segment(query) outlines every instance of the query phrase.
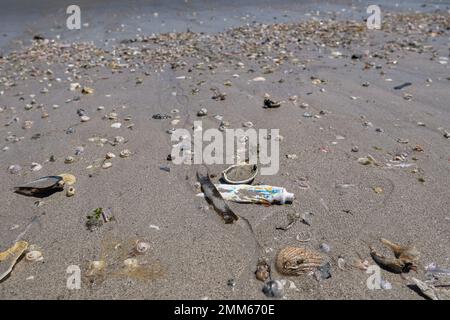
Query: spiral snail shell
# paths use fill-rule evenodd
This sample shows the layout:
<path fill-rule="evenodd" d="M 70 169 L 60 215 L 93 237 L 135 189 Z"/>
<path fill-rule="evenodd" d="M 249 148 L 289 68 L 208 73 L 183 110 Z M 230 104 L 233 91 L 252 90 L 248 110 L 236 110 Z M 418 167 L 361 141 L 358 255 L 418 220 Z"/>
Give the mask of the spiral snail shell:
<path fill-rule="evenodd" d="M 42 260 L 43 258 L 42 252 L 36 250 L 32 250 L 27 253 L 26 252 L 25 259 L 30 262 L 34 262 Z"/>
<path fill-rule="evenodd" d="M 315 270 L 324 264 L 325 260 L 323 256 L 318 252 L 301 247 L 286 247 L 281 250 L 278 254 L 276 260 L 276 267 L 279 272 L 284 275 L 298 275 L 307 273 Z"/>

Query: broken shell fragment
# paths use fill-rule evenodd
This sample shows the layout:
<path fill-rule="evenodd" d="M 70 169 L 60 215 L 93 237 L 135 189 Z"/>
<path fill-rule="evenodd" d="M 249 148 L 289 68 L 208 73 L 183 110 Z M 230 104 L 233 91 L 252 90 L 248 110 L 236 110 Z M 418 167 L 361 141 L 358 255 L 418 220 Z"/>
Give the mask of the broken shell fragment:
<path fill-rule="evenodd" d="M 92 94 L 94 91 L 94 89 L 89 87 L 83 87 L 81 91 L 83 94 Z"/>
<path fill-rule="evenodd" d="M 99 260 L 101 261 L 91 261 L 89 264 L 88 269 L 86 275 L 88 277 L 96 276 L 100 274 L 104 271 L 106 265 L 105 261 Z"/>
<path fill-rule="evenodd" d="M 279 108 L 281 106 L 282 102 L 280 101 L 273 101 L 270 99 L 264 99 L 264 107 L 267 108 Z"/>
<path fill-rule="evenodd" d="M 419 258 L 420 254 L 417 249 L 413 246 L 403 246 L 392 242 L 386 239 L 379 239 L 385 246 L 389 247 L 394 254 L 395 258 L 389 257 L 384 256 L 379 253 L 371 246 L 369 246 L 371 256 L 376 263 L 381 267 L 389 271 L 396 273 L 406 273 L 412 270 L 417 270 L 417 262 Z"/>
<path fill-rule="evenodd" d="M 111 159 L 116 157 L 114 153 L 110 152 L 108 152 L 107 154 L 106 152 L 105 158 L 107 159 Z"/>
<path fill-rule="evenodd" d="M 111 167 L 112 167 L 112 163 L 110 162 L 106 162 L 104 163 L 103 163 L 102 167 L 103 169 L 107 169 Z"/>
<path fill-rule="evenodd" d="M 123 150 L 120 153 L 120 157 L 123 158 L 127 158 L 131 155 L 131 151 L 127 149 Z"/>
<path fill-rule="evenodd" d="M 20 241 L 15 243 L 12 247 L 3 252 L 0 252 L 0 281 L 4 279 L 12 270 L 18 260 L 22 255 L 28 247 L 28 243 L 25 241 Z"/>
<path fill-rule="evenodd" d="M 35 172 L 40 170 L 42 169 L 42 165 L 38 164 L 40 163 L 33 162 L 31 165 L 31 170 Z"/>
<path fill-rule="evenodd" d="M 276 259 L 276 265 L 277 269 L 281 274 L 286 275 L 298 275 L 307 273 L 315 270 L 324 264 L 325 260 L 323 256 L 319 253 L 305 248 L 299 247 L 286 247 L 279 252 Z"/>

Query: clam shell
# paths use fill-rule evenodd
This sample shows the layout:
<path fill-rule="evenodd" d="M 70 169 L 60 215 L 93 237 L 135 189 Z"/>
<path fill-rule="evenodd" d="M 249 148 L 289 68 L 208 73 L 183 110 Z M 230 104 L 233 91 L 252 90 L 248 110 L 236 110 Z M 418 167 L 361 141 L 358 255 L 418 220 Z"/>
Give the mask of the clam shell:
<path fill-rule="evenodd" d="M 251 164 L 240 164 L 231 166 L 222 172 L 223 178 L 227 183 L 234 184 L 248 184 L 252 182 L 255 178 L 258 172 L 258 168 L 257 165 Z"/>
<path fill-rule="evenodd" d="M 26 184 L 22 186 L 15 187 L 15 192 L 26 195 L 30 195 L 41 194 L 48 192 L 52 190 L 62 190 L 64 185 L 64 181 L 62 177 L 58 176 L 46 176 L 33 181 Z"/>
<path fill-rule="evenodd" d="M 307 273 L 315 270 L 325 263 L 325 258 L 318 252 L 301 247 L 286 247 L 281 250 L 278 254 L 276 260 L 276 267 L 279 272 L 284 275 L 298 275 Z"/>

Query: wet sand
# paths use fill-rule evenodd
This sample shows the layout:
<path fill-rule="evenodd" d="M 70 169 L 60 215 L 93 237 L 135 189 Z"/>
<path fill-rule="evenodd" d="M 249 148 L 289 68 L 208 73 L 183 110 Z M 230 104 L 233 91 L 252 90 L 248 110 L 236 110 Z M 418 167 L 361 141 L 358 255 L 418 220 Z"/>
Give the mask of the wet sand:
<path fill-rule="evenodd" d="M 322 25 L 307 16 L 302 21 L 279 24 L 267 21 L 224 31 L 212 28 L 208 34 L 188 32 L 151 36 L 147 30 L 119 35 L 127 26 L 113 25 L 115 40 L 105 45 L 98 40 L 106 37 L 94 31 L 94 44 L 84 44 L 74 36 L 62 36 L 60 40 L 29 42 L 36 32 L 54 40 L 51 32 L 37 28 L 23 44 L 14 43 L 16 53 L 6 49 L 1 60 L 0 107 L 1 166 L 0 175 L 0 252 L 9 248 L 19 237 L 37 246 L 44 254 L 44 262 L 29 263 L 22 258 L 9 277 L 0 283 L 0 299 L 266 299 L 254 274 L 259 255 L 253 237 L 242 223 L 226 225 L 203 199 L 196 197 L 195 166 L 177 166 L 165 160 L 172 149 L 168 129 L 182 127 L 191 130 L 198 110 L 206 107 L 208 115 L 202 118 L 204 128 L 218 128 L 221 122 L 213 116 L 222 115 L 232 128 L 241 128 L 243 122 L 252 121 L 256 129 L 280 129 L 280 170 L 275 176 L 257 176 L 255 183 L 282 186 L 297 196 L 292 205 L 263 207 L 258 205 L 229 203 L 234 212 L 248 220 L 271 263 L 278 250 L 288 245 L 317 249 L 323 242 L 331 246 L 332 278 L 318 282 L 313 276 L 286 277 L 273 270 L 273 278 L 292 280 L 298 290 L 286 288 L 285 299 L 423 299 L 409 286 L 412 276 L 423 279 L 425 266 L 433 262 L 444 267 L 450 266 L 450 225 L 449 198 L 450 140 L 444 137 L 445 130 L 450 131 L 449 86 L 450 69 L 444 58 L 449 58 L 449 9 L 442 5 L 439 12 L 424 14 L 386 12 L 382 31 L 369 31 L 362 20 L 324 19 Z M 366 285 L 367 273 L 351 267 L 341 270 L 336 265 L 340 256 L 349 262 L 358 256 L 372 264 L 368 244 L 387 254 L 379 242 L 381 237 L 403 244 L 414 244 L 421 253 L 419 269 L 403 277 L 383 270 L 381 276 L 392 284 L 392 290 L 369 290 Z M 158 271 L 145 278 L 109 276 L 90 285 L 85 278 L 87 262 L 114 255 L 106 248 L 121 243 L 123 247 L 138 239 L 151 243 L 150 251 L 139 259 Z M 54 194 L 37 206 L 37 199 L 13 193 L 13 187 L 42 176 L 58 174 L 68 171 L 77 177 L 75 196 L 69 198 L 62 192 Z M 91 232 L 85 228 L 86 216 L 97 207 L 110 208 L 116 219 Z M 84 277 L 81 290 L 67 290 L 68 265 L 80 265 Z M 287 214 L 314 212 L 310 227 L 297 221 L 287 232 L 275 229 L 287 223 Z M 171 119 L 159 120 L 151 118 L 155 113 L 168 114 L 179 108 L 180 123 L 172 126 Z M 262 109 L 266 92 L 274 99 L 287 101 L 278 109 Z M 70 84 L 75 82 L 94 89 L 92 95 L 70 90 Z M 100 167 L 107 151 L 117 156 L 108 170 Z M 118 144 L 91 142 L 89 138 L 98 137 L 113 141 L 117 135 L 126 139 Z M 380 166 L 363 166 L 357 160 L 370 154 Z M 212 87 L 226 93 L 226 100 L 214 101 Z M 91 119 L 82 123 L 76 111 L 82 107 Z M 311 234 L 311 240 L 305 244 L 295 240 L 297 235 Z M 208 170 L 217 175 L 227 166 L 211 165 Z M 18 174 L 9 174 L 8 167 L 17 164 L 23 168 Z M 133 154 L 127 159 L 119 158 L 119 151 L 129 149 Z M 33 161 L 44 167 L 35 173 L 30 170 Z M 392 89 L 406 81 L 413 84 L 401 90 Z M 414 164 L 409 168 L 388 167 L 400 163 Z M 73 164 L 63 163 L 67 155 L 76 158 Z M 84 153 L 75 157 L 75 148 L 84 146 Z M 118 121 L 106 119 L 111 112 L 117 113 Z M 112 122 L 121 122 L 121 129 L 111 128 Z M 23 129 L 25 121 L 33 121 L 31 128 Z M 229 279 L 235 279 L 235 287 L 226 285 Z M 297 159 L 287 159 L 287 154 L 297 154 Z M 251 81 L 256 77 L 265 77 L 263 82 Z M 32 110 L 24 110 L 35 99 Z M 161 165 L 170 167 L 170 172 L 160 169 Z M 375 187 L 382 187 L 383 193 L 374 192 Z"/>

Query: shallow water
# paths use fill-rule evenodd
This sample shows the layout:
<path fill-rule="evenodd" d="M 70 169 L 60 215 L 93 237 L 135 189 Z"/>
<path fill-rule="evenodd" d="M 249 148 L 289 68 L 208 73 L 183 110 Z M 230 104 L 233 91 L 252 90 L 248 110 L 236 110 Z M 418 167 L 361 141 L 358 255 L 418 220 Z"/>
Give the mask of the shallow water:
<path fill-rule="evenodd" d="M 122 1 L 117 0 L 107 1 L 95 1 L 79 0 L 75 2 L 81 10 L 82 30 L 67 30 L 66 25 L 66 8 L 74 2 L 65 0 L 61 1 L 51 0 L 37 2 L 28 0 L 17 1 L 11 0 L 3 0 L 0 12 L 0 54 L 16 48 L 20 41 L 29 41 L 37 33 L 51 38 L 59 36 L 64 41 L 94 41 L 103 45 L 108 38 L 108 43 L 135 37 L 139 34 L 192 31 L 197 32 L 218 32 L 228 28 L 256 22 L 270 23 L 294 22 L 298 20 L 329 16 L 343 17 L 361 20 L 367 17 L 366 9 L 373 1 L 356 1 L 346 0 L 324 1 L 284 0 L 275 1 L 263 0 L 250 0 L 236 1 L 210 0 L 206 1 L 196 0 L 146 1 L 142 0 Z M 382 10 L 411 12 L 416 11 L 449 10 L 450 0 L 426 1 L 426 6 L 422 8 L 423 1 L 413 0 L 393 2 L 377 1 Z"/>

